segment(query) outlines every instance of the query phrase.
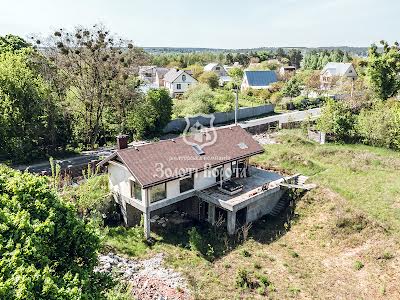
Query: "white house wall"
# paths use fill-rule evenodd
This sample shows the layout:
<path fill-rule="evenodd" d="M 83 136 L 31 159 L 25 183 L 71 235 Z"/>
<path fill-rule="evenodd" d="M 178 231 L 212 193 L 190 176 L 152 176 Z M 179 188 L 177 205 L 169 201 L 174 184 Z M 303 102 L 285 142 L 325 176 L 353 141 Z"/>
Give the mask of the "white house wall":
<path fill-rule="evenodd" d="M 124 166 L 113 163 L 110 163 L 108 167 L 110 186 L 110 188 L 112 192 L 116 192 L 123 196 L 128 197 L 130 197 L 130 183 L 128 179 L 132 176 L 130 173 Z"/>

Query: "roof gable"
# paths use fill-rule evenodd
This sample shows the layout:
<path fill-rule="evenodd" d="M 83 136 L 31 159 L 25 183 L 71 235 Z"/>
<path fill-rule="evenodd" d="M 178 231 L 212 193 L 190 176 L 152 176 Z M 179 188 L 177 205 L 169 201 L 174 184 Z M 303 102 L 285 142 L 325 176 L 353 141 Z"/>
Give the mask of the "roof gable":
<path fill-rule="evenodd" d="M 342 76 L 346 74 L 350 67 L 354 69 L 352 64 L 350 63 L 330 62 L 328 63 L 327 63 L 323 69 L 322 68 L 321 74 L 324 74 L 327 70 L 331 75 L 336 76 Z"/>
<path fill-rule="evenodd" d="M 184 70 L 182 70 L 170 69 L 164 76 L 164 81 L 172 83 L 173 82 L 181 75 L 183 74 L 183 73 L 191 78 L 195 81 L 195 79 L 189 73 Z"/>

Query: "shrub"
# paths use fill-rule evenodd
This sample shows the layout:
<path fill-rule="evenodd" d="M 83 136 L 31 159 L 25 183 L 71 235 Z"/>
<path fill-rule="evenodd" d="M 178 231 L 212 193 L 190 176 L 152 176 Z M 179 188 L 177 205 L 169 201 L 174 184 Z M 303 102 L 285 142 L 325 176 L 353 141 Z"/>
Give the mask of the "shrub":
<path fill-rule="evenodd" d="M 255 269 L 261 269 L 261 267 L 260 263 L 256 262 L 255 262 L 253 266 L 254 266 Z"/>
<path fill-rule="evenodd" d="M 396 102 L 392 102 L 386 103 L 380 102 L 370 109 L 363 109 L 357 118 L 356 129 L 363 142 L 370 145 L 390 148 L 400 150 L 400 103 Z"/>
<path fill-rule="evenodd" d="M 62 201 L 49 187 L 46 178 L 37 176 L 27 173 L 22 173 L 0 165 L 0 236 L 1 261 L 0 276 L 0 299 L 104 299 L 104 291 L 112 286 L 109 278 L 103 274 L 94 272 L 94 268 L 97 264 L 97 252 L 100 247 L 100 241 L 92 226 L 77 218 L 72 206 Z"/>
<path fill-rule="evenodd" d="M 349 107 L 348 107 L 342 102 L 337 102 L 331 99 L 325 103 L 322 110 L 322 114 L 317 122 L 317 128 L 320 130 L 329 134 L 333 134 L 336 139 L 345 141 L 351 139 L 355 136 L 355 117 Z"/>
<path fill-rule="evenodd" d="M 195 227 L 193 227 L 188 231 L 189 239 L 189 245 L 191 250 L 194 251 L 202 252 L 204 249 L 203 240 L 200 234 Z"/>
<path fill-rule="evenodd" d="M 358 261 L 355 261 L 354 266 L 355 269 L 357 270 L 361 270 L 364 266 L 364 264 L 360 261 L 356 260 Z"/>
<path fill-rule="evenodd" d="M 240 253 L 243 257 L 251 257 L 251 253 L 247 250 L 246 249 L 242 249 Z"/>
<path fill-rule="evenodd" d="M 244 289 L 248 288 L 252 286 L 252 284 L 249 273 L 246 269 L 239 269 L 236 276 L 236 285 L 238 288 L 242 288 Z"/>

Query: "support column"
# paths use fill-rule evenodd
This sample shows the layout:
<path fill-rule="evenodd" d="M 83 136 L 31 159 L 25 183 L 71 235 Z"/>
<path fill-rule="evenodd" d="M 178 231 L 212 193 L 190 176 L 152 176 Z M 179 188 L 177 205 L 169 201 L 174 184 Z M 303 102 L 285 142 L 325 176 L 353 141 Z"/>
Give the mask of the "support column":
<path fill-rule="evenodd" d="M 215 205 L 210 203 L 208 203 L 208 222 L 212 224 L 213 226 L 215 223 Z"/>
<path fill-rule="evenodd" d="M 229 235 L 233 235 L 235 233 L 236 221 L 236 212 L 227 211 L 227 231 Z"/>
<path fill-rule="evenodd" d="M 147 208 L 145 212 L 143 212 L 144 234 L 145 238 L 148 239 L 150 238 L 150 212 L 148 208 Z"/>

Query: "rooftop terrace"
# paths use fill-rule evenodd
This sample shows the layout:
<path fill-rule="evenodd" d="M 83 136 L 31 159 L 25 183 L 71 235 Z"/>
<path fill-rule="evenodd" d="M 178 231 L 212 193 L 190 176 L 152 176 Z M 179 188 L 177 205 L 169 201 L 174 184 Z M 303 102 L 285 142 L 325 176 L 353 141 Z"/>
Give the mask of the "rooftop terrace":
<path fill-rule="evenodd" d="M 268 171 L 253 167 L 250 167 L 250 176 L 245 178 L 232 179 L 237 183 L 243 185 L 243 189 L 238 193 L 233 195 L 229 195 L 219 190 L 219 185 L 208 188 L 198 192 L 197 195 L 204 200 L 215 204 L 230 211 L 237 210 L 261 198 L 280 190 L 280 184 L 286 179 L 279 174 L 274 172 Z M 266 189 L 262 187 L 268 183 L 268 188 Z"/>

